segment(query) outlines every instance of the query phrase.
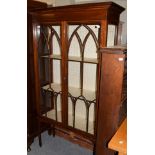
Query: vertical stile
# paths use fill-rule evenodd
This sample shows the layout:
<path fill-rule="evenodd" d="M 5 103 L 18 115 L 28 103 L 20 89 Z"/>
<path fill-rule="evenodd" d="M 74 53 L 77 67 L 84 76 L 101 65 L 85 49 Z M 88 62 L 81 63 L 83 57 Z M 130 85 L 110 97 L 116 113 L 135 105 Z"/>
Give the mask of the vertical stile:
<path fill-rule="evenodd" d="M 55 117 L 56 121 L 58 121 L 57 108 L 57 101 L 58 93 L 54 93 L 54 98 L 55 110 Z"/>
<path fill-rule="evenodd" d="M 98 102 L 98 98 L 99 94 L 98 96 L 99 89 L 98 91 L 99 87 L 99 80 L 97 80 L 101 78 L 99 78 L 100 76 L 100 61 L 101 57 L 99 52 L 98 51 L 100 47 L 101 41 L 102 40 L 101 37 L 101 32 L 103 31 L 103 27 L 101 31 L 101 26 L 102 26 L 100 23 L 100 28 L 98 34 L 98 41 L 99 45 L 97 49 L 97 62 L 98 62 L 96 66 L 97 67 L 96 72 L 96 103 L 94 105 L 94 124 L 93 122 L 94 126 L 94 136 L 96 134 L 96 130 L 97 120 L 97 112 Z"/>
<path fill-rule="evenodd" d="M 42 42 L 46 44 L 42 44 L 41 45 L 41 55 L 45 55 L 46 53 L 46 49 L 49 55 L 50 49 L 50 44 L 49 39 L 50 41 L 50 35 L 48 27 L 42 26 L 41 31 L 41 37 L 40 35 L 41 43 L 42 43 Z M 48 80 L 49 85 L 50 83 L 50 59 L 47 59 L 48 63 L 47 65 L 46 63 L 46 59 L 42 58 L 41 59 L 41 70 L 43 71 L 42 75 L 43 73 L 43 80 L 42 78 L 43 82 L 42 85 L 45 85 L 47 82 Z M 48 108 L 47 103 L 48 99 L 47 101 L 48 97 L 47 99 L 47 93 L 46 91 L 42 93 L 43 101 L 43 111 L 44 113 L 48 110 L 45 109 Z M 47 77 L 46 79 L 46 75 L 47 71 L 48 71 Z M 46 72 L 46 67 L 48 66 L 48 67 L 47 70 L 48 69 Z M 49 86 L 50 88 L 50 84 Z M 44 41 L 46 42 L 43 42 Z M 48 48 L 45 48 L 46 47 Z"/>
<path fill-rule="evenodd" d="M 75 128 L 75 109 L 76 103 L 73 103 L 73 128 Z"/>
<path fill-rule="evenodd" d="M 38 61 L 40 65 L 40 72 L 39 70 L 40 74 L 39 73 L 40 77 L 39 79 L 41 79 L 41 87 L 44 83 L 46 78 L 45 75 L 45 60 L 40 56 L 44 55 L 44 38 L 42 30 L 43 32 L 43 27 L 42 25 L 38 26 L 37 24 L 36 29 L 37 27 L 36 31 L 38 32 L 39 29 L 40 33 L 39 38 L 37 42 L 37 47 Z M 40 112 L 41 114 L 45 112 L 46 106 L 46 92 L 43 92 L 43 90 L 41 90 L 42 96 L 42 101 L 41 101 L 42 103 L 40 103 L 41 109 Z M 41 105 L 42 104 L 42 107 Z"/>
<path fill-rule="evenodd" d="M 81 45 L 79 41 L 80 51 L 80 55 L 81 59 L 80 66 L 80 83 L 81 95 L 83 95 L 83 73 L 84 59 L 84 50 L 83 45 L 81 40 Z"/>
<path fill-rule="evenodd" d="M 50 31 L 52 31 L 50 28 L 49 32 L 50 30 L 49 37 L 49 55 L 52 55 L 53 51 L 53 33 Z M 50 89 L 51 87 L 51 83 L 53 82 L 52 71 L 52 64 L 53 60 L 49 57 L 49 79 Z"/>
<path fill-rule="evenodd" d="M 83 58 L 83 53 L 81 57 L 82 59 L 80 63 L 80 85 L 81 95 L 83 95 L 83 63 L 84 65 Z"/>
<path fill-rule="evenodd" d="M 36 102 L 36 106 L 37 114 L 41 115 L 40 114 L 40 87 L 39 72 L 38 57 L 38 53 L 37 38 L 37 24 L 33 24 L 33 44 L 34 60 L 34 69 L 35 85 L 35 97 L 36 101 L 35 104 Z"/>
<path fill-rule="evenodd" d="M 107 21 L 103 20 L 100 23 L 99 39 L 99 47 L 97 50 L 98 52 L 98 57 L 97 72 L 97 78 L 98 76 L 97 84 L 96 99 L 96 103 L 94 107 L 95 109 L 95 117 L 94 128 L 95 126 L 94 130 L 94 134 L 96 137 L 97 133 L 97 129 L 98 121 L 97 123 L 98 117 L 98 113 L 99 101 L 100 83 L 101 67 L 101 53 L 99 53 L 99 48 L 101 48 L 105 47 L 107 44 L 107 37 L 108 25 Z"/>
<path fill-rule="evenodd" d="M 88 101 L 83 101 L 85 102 L 86 110 L 86 131 L 88 134 L 89 122 L 89 108 Z M 88 30 L 88 33 L 85 37 L 83 42 L 83 46 L 82 57 L 82 63 L 84 60 L 84 52 L 86 43 L 91 33 L 90 32 L 87 28 L 87 26 L 84 27 Z M 82 74 L 84 72 L 82 68 Z M 83 88 L 83 82 L 82 84 L 82 90 Z M 84 66 L 85 65 L 81 66 L 84 67 Z M 82 77 L 83 78 L 83 74 Z M 84 79 L 82 79 L 82 80 L 83 80 Z"/>
<path fill-rule="evenodd" d="M 53 83 L 53 72 L 52 74 L 53 70 L 53 59 L 51 58 L 49 58 L 49 85 L 51 89 L 51 83 Z M 49 44 L 49 48 L 50 52 L 49 55 L 52 55 L 53 53 L 53 32 L 51 28 L 50 27 L 50 31 Z M 54 96 L 52 91 L 51 98 L 51 110 L 53 107 L 53 96 Z"/>
<path fill-rule="evenodd" d="M 88 134 L 89 122 L 89 106 L 90 108 L 88 101 L 86 104 L 86 131 Z"/>
<path fill-rule="evenodd" d="M 45 49 L 46 45 L 48 49 L 48 43 L 46 35 L 47 35 L 47 32 L 43 32 L 47 30 L 45 28 L 42 24 L 40 27 L 41 33 L 40 32 L 41 36 L 40 35 L 41 43 L 41 55 L 45 55 L 47 53 L 45 52 L 46 48 Z M 41 73 L 42 77 L 42 81 L 43 83 L 42 82 L 43 86 L 45 82 L 46 84 L 46 72 L 45 67 L 46 69 L 45 65 L 46 67 L 45 63 L 45 59 L 41 59 L 41 67 L 42 75 Z"/>
<path fill-rule="evenodd" d="M 99 54 L 98 72 L 98 76 L 97 87 L 98 88 L 96 94 L 97 94 L 96 99 L 96 105 L 95 103 L 96 108 L 94 109 L 96 109 L 95 113 L 96 111 L 95 116 L 95 122 L 94 126 L 95 126 L 94 130 L 94 134 L 96 138 L 96 143 L 94 147 L 94 152 L 95 150 L 96 154 L 100 154 L 99 153 L 97 153 L 101 151 L 97 150 L 97 146 L 98 146 L 100 142 L 99 140 L 100 138 L 97 132 L 98 128 L 98 120 L 99 116 L 98 118 L 99 112 L 98 114 L 99 108 L 99 101 L 100 93 L 99 95 L 100 90 L 100 86 L 101 74 L 101 66 L 102 68 L 101 64 L 102 60 L 101 53 L 98 53 Z M 101 24 L 100 27 L 100 31 L 99 35 L 100 33 L 99 40 L 99 48 L 100 48 L 106 47 L 107 43 L 108 27 L 108 22 L 106 20 L 102 20 L 100 24 Z M 98 52 L 99 52 L 99 50 L 98 48 Z"/>
<path fill-rule="evenodd" d="M 119 24 L 118 24 L 116 25 L 115 26 L 115 30 L 114 41 L 114 45 L 117 45 L 118 43 L 118 30 Z"/>
<path fill-rule="evenodd" d="M 95 129 L 96 117 L 95 118 L 96 114 L 96 104 L 95 106 L 96 102 L 95 101 L 94 106 L 94 112 L 93 116 L 94 114 L 93 127 L 93 132 L 95 136 Z"/>
<path fill-rule="evenodd" d="M 43 112 L 42 110 L 43 113 L 45 108 L 46 111 L 46 93 L 47 95 L 46 91 L 42 93 L 43 101 L 43 108 L 42 106 L 43 110 L 42 108 Z"/>
<path fill-rule="evenodd" d="M 73 128 L 75 128 L 75 113 L 76 103 L 77 99 L 76 98 L 71 96 L 72 105 L 73 109 Z"/>
<path fill-rule="evenodd" d="M 62 91 L 62 122 L 64 127 L 67 127 L 68 125 L 68 61 L 67 63 L 68 57 L 68 53 L 67 55 L 68 51 L 67 52 L 68 48 L 68 26 L 66 21 L 62 21 L 61 24 L 61 31 L 60 29 L 61 35 L 61 53 L 62 57 L 61 64 L 61 72 L 62 70 L 61 75 L 62 73 L 61 77 L 62 85 L 61 83 Z"/>

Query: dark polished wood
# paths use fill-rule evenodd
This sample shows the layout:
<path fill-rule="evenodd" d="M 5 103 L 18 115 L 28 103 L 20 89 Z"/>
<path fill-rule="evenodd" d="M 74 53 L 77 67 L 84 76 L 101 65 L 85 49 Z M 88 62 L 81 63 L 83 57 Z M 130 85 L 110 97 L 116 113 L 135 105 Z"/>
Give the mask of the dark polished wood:
<path fill-rule="evenodd" d="M 100 93 L 99 102 L 98 116 L 97 121 L 98 119 L 97 130 L 96 153 L 98 155 L 112 155 L 115 153 L 107 148 L 107 144 L 111 138 L 112 136 L 116 131 L 118 127 L 120 120 L 118 119 L 124 119 L 119 117 L 120 110 L 121 106 L 122 87 L 123 83 L 124 67 L 126 49 L 124 48 L 121 49 L 120 47 L 118 48 L 108 48 L 100 49 L 101 55 L 102 55 L 102 59 L 101 63 L 103 67 L 102 66 L 101 70 Z"/>
<path fill-rule="evenodd" d="M 30 146 L 33 141 L 34 137 L 38 136 L 38 129 L 37 116 L 36 103 L 35 90 L 35 86 L 34 69 L 34 60 L 33 43 L 33 38 L 32 40 L 33 35 L 32 28 L 32 16 L 29 12 L 36 9 L 45 8 L 47 7 L 47 4 L 45 3 L 38 2 L 30 0 L 28 0 L 27 3 L 27 142 L 28 147 Z"/>
<path fill-rule="evenodd" d="M 27 0 L 27 5 L 28 11 L 32 10 L 30 11 L 41 9 L 47 8 L 47 4 L 42 2 L 31 0 Z"/>
<path fill-rule="evenodd" d="M 73 5 L 49 8 L 45 10 L 44 9 L 39 11 L 33 12 L 34 19 L 33 20 L 37 22 L 45 22 L 60 21 L 85 21 L 87 20 L 92 21 L 99 20 L 100 22 L 101 18 L 103 20 L 108 20 L 109 24 L 118 24 L 119 20 L 119 15 L 124 9 L 124 8 L 112 2 L 105 2 L 101 3 L 85 4 Z M 53 18 L 50 18 L 51 17 Z"/>
<path fill-rule="evenodd" d="M 107 143 L 109 139 L 116 130 L 120 120 L 123 115 L 120 115 L 120 111 L 122 95 L 122 89 L 124 72 L 124 68 L 125 50 L 122 51 L 122 48 L 106 48 L 107 42 L 108 24 L 113 24 L 117 27 L 119 23 L 119 19 L 120 13 L 125 9 L 120 6 L 112 2 L 106 2 L 102 3 L 84 4 L 57 7 L 53 7 L 44 9 L 29 11 L 32 16 L 33 38 L 32 42 L 33 48 L 33 53 L 35 85 L 35 104 L 39 123 L 45 123 L 49 125 L 55 127 L 56 132 L 55 133 L 82 146 L 86 147 L 93 150 L 98 155 L 111 155 L 115 153 L 107 148 Z M 82 99 L 78 97 L 79 98 L 74 98 L 74 96 L 68 95 L 68 51 L 71 40 L 68 36 L 68 26 L 71 24 L 83 25 L 85 28 L 89 24 L 100 24 L 99 36 L 99 40 L 93 39 L 96 44 L 98 54 L 97 69 L 97 88 L 96 99 L 90 102 L 83 97 Z M 62 119 L 61 123 L 56 120 L 53 120 L 44 116 L 42 116 L 40 103 L 41 97 L 40 93 L 41 87 L 40 79 L 39 74 L 38 56 L 37 41 L 37 25 L 42 25 L 49 26 L 60 25 L 60 37 L 58 42 L 60 46 L 61 52 L 61 58 L 56 58 L 60 60 L 61 72 L 61 92 L 55 92 L 51 89 L 53 94 L 61 95 Z M 95 103 L 95 119 L 94 134 L 88 134 L 88 120 L 87 122 L 86 131 L 82 131 L 68 125 L 68 98 L 69 96 L 75 105 L 77 99 L 85 100 L 84 101 L 87 107 L 87 121 L 89 114 L 89 107 L 91 103 Z M 77 37 L 82 52 L 88 38 L 90 34 L 94 39 L 92 31 L 89 31 L 82 44 L 76 31 L 72 33 Z M 81 68 L 81 87 L 83 87 L 82 78 L 84 77 L 82 76 L 84 59 L 83 61 L 83 53 L 82 53 Z M 117 41 L 117 33 L 115 38 Z M 46 90 L 47 93 L 50 90 Z M 57 119 L 57 112 L 56 117 Z"/>
<path fill-rule="evenodd" d="M 67 127 L 68 123 L 68 104 L 65 103 L 68 103 L 68 65 L 67 61 L 68 53 L 67 55 L 68 51 L 67 52 L 68 48 L 68 40 L 67 36 L 68 32 L 68 27 L 66 22 L 64 20 L 61 24 L 61 31 L 60 29 L 61 33 L 60 32 L 61 36 L 61 53 L 62 57 L 61 64 L 61 75 L 62 91 L 62 120 L 64 127 Z"/>

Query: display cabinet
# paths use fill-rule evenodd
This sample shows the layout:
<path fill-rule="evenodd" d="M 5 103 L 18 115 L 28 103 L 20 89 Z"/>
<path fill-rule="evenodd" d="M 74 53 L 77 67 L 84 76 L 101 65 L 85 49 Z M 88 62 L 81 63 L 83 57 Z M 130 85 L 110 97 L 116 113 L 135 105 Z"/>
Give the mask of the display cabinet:
<path fill-rule="evenodd" d="M 106 147 L 104 147 L 108 139 L 117 127 L 123 116 L 118 108 L 121 104 L 124 68 L 125 56 L 125 52 L 120 55 L 116 52 L 103 52 L 103 48 L 116 45 L 118 40 L 118 33 L 119 17 L 124 8 L 112 2 L 105 2 L 103 3 L 95 3 L 74 5 L 57 7 L 52 7 L 35 11 L 31 11 L 32 18 L 33 40 L 34 66 L 35 88 L 35 97 L 38 122 L 51 125 L 57 135 L 61 136 L 73 142 L 85 147 L 93 150 L 98 155 L 114 152 L 108 152 Z M 111 120 L 112 117 L 107 112 L 113 113 L 113 117 L 117 113 L 118 117 Z M 116 90 L 116 81 L 112 81 L 115 77 L 118 81 Z M 103 130 L 104 136 L 101 132 L 101 128 Z M 107 92 L 108 88 L 112 91 Z M 109 120 L 109 129 L 107 124 Z M 118 75 L 115 74 L 119 70 Z M 104 109 L 108 110 L 105 113 Z"/>

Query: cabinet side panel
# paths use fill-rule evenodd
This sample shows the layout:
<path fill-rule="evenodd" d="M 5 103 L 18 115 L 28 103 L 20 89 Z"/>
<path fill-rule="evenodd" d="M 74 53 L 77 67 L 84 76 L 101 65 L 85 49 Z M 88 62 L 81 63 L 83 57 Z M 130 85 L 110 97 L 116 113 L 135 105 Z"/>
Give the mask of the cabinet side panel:
<path fill-rule="evenodd" d="M 124 61 L 119 61 L 119 57 L 124 59 L 124 55 L 120 54 L 121 55 L 113 54 L 109 54 L 103 53 L 102 56 L 102 62 L 101 75 L 100 92 L 99 105 L 98 114 L 98 118 L 97 137 L 96 154 L 99 155 L 111 155 L 115 153 L 107 148 L 107 144 L 110 139 L 113 135 L 116 130 L 118 125 L 119 113 L 121 101 L 122 84 L 123 78 L 124 65 Z"/>
<path fill-rule="evenodd" d="M 35 100 L 35 93 L 34 76 L 33 63 L 34 65 L 33 59 L 34 55 L 33 57 L 32 40 L 32 18 L 30 14 L 27 14 L 27 130 L 28 136 L 33 135 L 34 135 L 37 130 L 37 121 L 36 117 Z"/>

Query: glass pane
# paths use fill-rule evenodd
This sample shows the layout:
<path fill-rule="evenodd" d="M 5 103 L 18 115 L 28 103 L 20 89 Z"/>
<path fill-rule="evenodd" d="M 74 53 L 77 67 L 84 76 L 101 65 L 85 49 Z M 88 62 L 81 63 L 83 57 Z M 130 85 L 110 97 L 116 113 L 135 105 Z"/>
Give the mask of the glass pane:
<path fill-rule="evenodd" d="M 61 73 L 60 75 L 61 67 L 60 65 L 61 63 L 60 41 L 60 26 L 45 25 L 42 25 L 38 26 L 38 40 L 39 70 L 41 89 L 41 98 L 42 96 L 41 103 L 41 112 L 43 116 L 50 118 L 57 121 L 61 122 Z"/>
<path fill-rule="evenodd" d="M 69 92 L 68 103 L 69 110 L 68 111 L 68 125 L 73 127 L 74 128 L 93 134 L 94 132 L 94 114 L 95 106 L 91 104 L 96 102 L 96 80 L 98 61 L 97 49 L 99 48 L 99 44 L 98 39 L 100 25 L 88 25 L 84 24 L 82 25 L 69 25 L 68 32 L 69 32 L 68 36 L 69 40 L 68 62 L 68 88 Z"/>

